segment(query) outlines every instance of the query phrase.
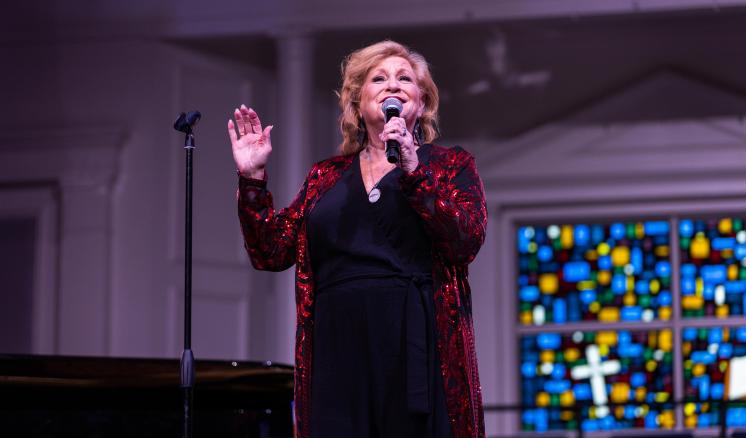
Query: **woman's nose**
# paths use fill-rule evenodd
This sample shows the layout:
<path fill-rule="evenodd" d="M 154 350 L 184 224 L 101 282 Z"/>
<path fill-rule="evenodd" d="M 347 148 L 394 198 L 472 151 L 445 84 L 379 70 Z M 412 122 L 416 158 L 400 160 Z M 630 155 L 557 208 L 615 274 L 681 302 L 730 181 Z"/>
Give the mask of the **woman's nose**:
<path fill-rule="evenodd" d="M 400 89 L 400 85 L 398 80 L 395 78 L 391 78 L 388 80 L 387 87 L 390 90 L 398 90 Z"/>

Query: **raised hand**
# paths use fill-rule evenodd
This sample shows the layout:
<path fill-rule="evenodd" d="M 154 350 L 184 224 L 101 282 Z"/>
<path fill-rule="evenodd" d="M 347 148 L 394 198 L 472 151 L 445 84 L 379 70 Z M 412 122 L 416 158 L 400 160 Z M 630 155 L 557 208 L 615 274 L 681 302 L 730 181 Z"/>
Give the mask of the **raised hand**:
<path fill-rule="evenodd" d="M 229 118 L 228 123 L 228 134 L 231 141 L 233 157 L 238 171 L 245 177 L 259 179 L 264 179 L 264 169 L 272 150 L 270 134 L 273 126 L 269 125 L 263 129 L 258 115 L 254 110 L 242 105 L 234 111 L 235 122 Z"/>

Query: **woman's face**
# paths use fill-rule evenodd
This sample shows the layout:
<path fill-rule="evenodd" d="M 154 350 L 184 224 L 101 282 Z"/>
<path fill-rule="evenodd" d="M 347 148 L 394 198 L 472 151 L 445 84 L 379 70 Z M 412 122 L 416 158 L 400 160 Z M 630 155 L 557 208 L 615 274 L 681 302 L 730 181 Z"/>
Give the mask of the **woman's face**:
<path fill-rule="evenodd" d="M 396 98 L 402 102 L 403 108 L 400 117 L 405 119 L 408 129 L 412 129 L 416 121 L 423 113 L 424 105 L 421 99 L 421 94 L 414 71 L 408 61 L 403 57 L 393 56 L 384 59 L 369 71 L 362 88 L 361 92 L 360 113 L 369 130 L 381 131 L 385 123 L 385 119 L 382 109 L 382 103 L 388 98 Z"/>

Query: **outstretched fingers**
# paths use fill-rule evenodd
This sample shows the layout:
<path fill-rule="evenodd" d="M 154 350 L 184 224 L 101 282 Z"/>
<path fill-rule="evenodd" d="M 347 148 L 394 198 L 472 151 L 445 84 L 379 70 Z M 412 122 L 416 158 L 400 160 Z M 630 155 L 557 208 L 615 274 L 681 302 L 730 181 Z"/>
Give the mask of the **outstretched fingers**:
<path fill-rule="evenodd" d="M 240 109 L 236 108 L 234 111 L 234 115 L 235 123 L 237 127 L 239 136 L 242 136 L 250 132 L 250 126 L 244 121 L 242 113 Z"/>
<path fill-rule="evenodd" d="M 234 145 L 238 143 L 245 135 L 254 134 L 248 138 L 250 145 L 257 141 L 261 142 L 269 140 L 271 131 L 273 127 L 271 124 L 263 128 L 258 115 L 253 109 L 249 108 L 242 104 L 240 107 L 234 110 L 234 120 L 228 119 L 228 129 L 229 137 Z"/>
<path fill-rule="evenodd" d="M 228 130 L 228 134 L 232 144 L 235 144 L 238 140 L 237 134 L 235 129 L 236 127 L 233 120 L 229 118 L 227 125 Z"/>
<path fill-rule="evenodd" d="M 241 117 L 242 121 L 245 125 L 247 133 L 262 134 L 262 129 L 260 120 L 256 112 L 252 109 L 248 108 L 244 105 L 241 105 L 240 110 Z"/>
<path fill-rule="evenodd" d="M 252 130 L 254 133 L 259 134 L 263 131 L 260 120 L 258 115 L 253 109 L 249 109 L 249 118 Z"/>

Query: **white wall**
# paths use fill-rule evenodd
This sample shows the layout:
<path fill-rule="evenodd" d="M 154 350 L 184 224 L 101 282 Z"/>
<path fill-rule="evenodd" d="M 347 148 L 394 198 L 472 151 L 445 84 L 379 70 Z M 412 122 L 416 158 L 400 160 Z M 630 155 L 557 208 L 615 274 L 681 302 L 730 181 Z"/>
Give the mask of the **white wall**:
<path fill-rule="evenodd" d="M 233 107 L 249 99 L 265 108 L 273 92 L 273 79 L 265 73 L 221 59 L 210 59 L 156 42 L 140 41 L 110 41 L 31 45 L 19 48 L 3 48 L 0 57 L 12 59 L 0 76 L 8 108 L 14 108 L 4 118 L 5 129 L 0 156 L 7 167 L 0 174 L 3 183 L 24 186 L 50 181 L 62 188 L 62 264 L 56 345 L 44 353 L 144 356 L 173 355 L 181 350 L 181 307 L 175 307 L 182 287 L 183 191 L 183 139 L 170 127 L 179 111 L 197 108 L 206 113 L 198 128 L 198 148 L 195 154 L 195 330 L 194 349 L 206 356 L 249 358 L 251 347 L 248 341 L 251 291 L 262 291 L 261 286 L 252 287 L 240 240 L 235 211 L 235 173 L 224 126 Z M 230 308 L 231 318 L 210 318 L 205 312 Z M 84 235 L 64 246 L 72 229 L 83 230 Z"/>

